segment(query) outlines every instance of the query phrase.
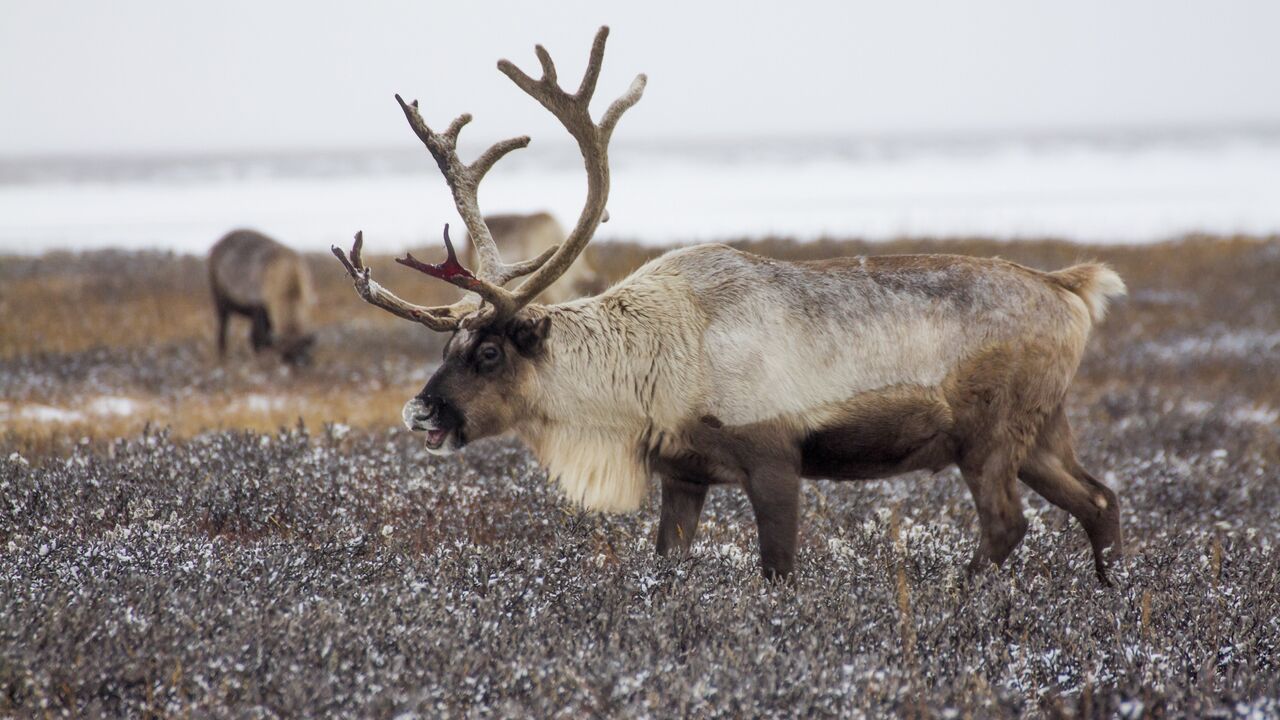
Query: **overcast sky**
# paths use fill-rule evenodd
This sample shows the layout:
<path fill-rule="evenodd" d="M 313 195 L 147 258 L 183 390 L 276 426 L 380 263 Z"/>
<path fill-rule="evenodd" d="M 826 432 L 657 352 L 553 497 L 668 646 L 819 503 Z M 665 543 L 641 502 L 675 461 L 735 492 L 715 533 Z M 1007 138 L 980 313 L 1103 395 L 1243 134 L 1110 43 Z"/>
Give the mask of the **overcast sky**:
<path fill-rule="evenodd" d="M 552 119 L 494 68 L 500 56 L 535 71 L 534 43 L 544 43 L 575 86 L 596 26 L 609 23 L 613 31 L 596 100 L 602 108 L 640 71 L 651 78 L 645 100 L 622 121 L 626 137 L 898 134 L 1280 124 L 1280 2 L 1189 2 L 984 0 L 960 2 L 586 2 L 359 2 L 229 0 L 201 3 L 156 0 L 27 2 L 0 0 L 0 154 L 206 152 L 283 148 L 396 146 L 413 140 L 391 96 L 396 92 L 421 99 L 428 122 L 442 127 L 459 112 L 473 112 L 472 140 L 527 133 L 537 138 L 562 134 Z"/>

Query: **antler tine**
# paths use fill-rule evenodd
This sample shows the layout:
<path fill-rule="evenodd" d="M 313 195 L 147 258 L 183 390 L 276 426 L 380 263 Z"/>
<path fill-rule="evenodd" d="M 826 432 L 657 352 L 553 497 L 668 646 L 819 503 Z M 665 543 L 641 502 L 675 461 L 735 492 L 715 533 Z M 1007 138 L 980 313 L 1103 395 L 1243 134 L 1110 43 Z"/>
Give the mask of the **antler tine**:
<path fill-rule="evenodd" d="M 577 92 L 577 96 L 589 100 L 593 97 L 602 65 L 606 42 L 609 34 L 608 26 L 602 26 L 597 32 L 592 45 L 586 70 Z"/>
<path fill-rule="evenodd" d="M 587 198 L 578 221 L 566 241 L 514 291 L 514 305 L 516 309 L 530 302 L 564 273 L 590 241 L 599 225 L 608 218 L 606 207 L 609 189 L 608 145 L 615 127 L 623 114 L 641 99 L 647 80 L 643 74 L 637 76 L 627 91 L 610 105 L 599 125 L 592 121 L 589 108 L 601 70 L 609 29 L 606 25 L 598 30 L 593 42 L 587 67 L 577 92 L 570 94 L 559 85 L 553 61 L 541 45 L 535 48 L 544 75 L 536 81 L 508 60 L 500 60 L 497 67 L 518 86 L 554 114 L 570 134 L 577 140 L 588 176 Z"/>
<path fill-rule="evenodd" d="M 556 83 L 558 78 L 555 66 L 553 61 L 549 54 L 541 44 L 535 46 L 535 51 L 543 70 L 543 81 L 550 83 Z"/>
<path fill-rule="evenodd" d="M 331 245 L 331 251 L 341 263 L 352 278 L 357 279 L 360 274 L 365 270 L 362 260 L 362 250 L 363 242 L 362 231 L 358 231 L 355 236 L 352 249 L 350 252 L 350 260 L 347 256 L 337 245 Z"/>
<path fill-rule="evenodd" d="M 477 184 L 497 161 L 510 152 L 514 150 L 526 147 L 531 140 L 527 135 L 501 141 L 493 145 L 471 164 L 470 169 Z"/>
<path fill-rule="evenodd" d="M 422 262 L 407 252 L 405 258 L 397 258 L 395 262 L 436 278 L 444 280 L 468 292 L 474 293 L 492 305 L 495 312 L 503 313 L 511 311 L 512 295 L 500 285 L 478 277 L 460 263 L 449 235 L 449 224 L 445 223 L 443 237 L 447 255 L 445 262 L 433 264 Z"/>
<path fill-rule="evenodd" d="M 363 263 L 362 255 L 363 239 L 362 232 L 356 232 L 349 258 L 337 245 L 331 245 L 331 251 L 342 264 L 352 279 L 357 292 L 365 301 L 402 318 L 417 322 L 435 331 L 451 331 L 456 329 L 464 318 L 477 310 L 474 303 L 461 302 L 450 306 L 434 307 L 421 306 L 405 301 L 372 280 L 370 270 Z"/>
<path fill-rule="evenodd" d="M 548 248 L 536 257 L 507 265 L 507 275 L 503 276 L 502 280 L 503 284 L 517 278 L 528 275 L 540 268 L 560 249 L 561 245 L 555 244 Z"/>
<path fill-rule="evenodd" d="M 453 121 L 447 129 L 445 135 L 449 140 L 451 146 L 456 147 L 457 138 L 463 128 L 472 121 L 472 116 L 468 113 L 463 113 Z M 416 111 L 417 106 L 415 100 L 414 107 Z"/>
<path fill-rule="evenodd" d="M 623 114 L 640 100 L 647 83 L 647 78 L 643 73 L 635 78 L 627 91 L 613 102 L 606 111 L 600 123 L 600 128 L 606 143 L 610 139 L 615 126 Z M 607 211 L 602 222 L 608 222 Z"/>
<path fill-rule="evenodd" d="M 469 165 L 464 164 L 457 155 L 456 149 L 459 132 L 472 120 L 470 114 L 464 114 L 455 119 L 443 134 L 434 133 L 422 118 L 416 101 L 407 104 L 398 93 L 395 97 L 411 127 L 431 153 L 447 182 L 476 251 L 477 265 L 473 278 L 482 284 L 470 289 L 496 306 L 505 308 L 513 305 L 511 293 L 501 286 L 514 278 L 529 274 L 533 269 L 523 262 L 512 265 L 504 263 L 480 212 L 476 195 L 480 182 L 497 161 L 510 152 L 527 146 L 531 140 L 527 135 L 501 141 L 491 146 Z"/>

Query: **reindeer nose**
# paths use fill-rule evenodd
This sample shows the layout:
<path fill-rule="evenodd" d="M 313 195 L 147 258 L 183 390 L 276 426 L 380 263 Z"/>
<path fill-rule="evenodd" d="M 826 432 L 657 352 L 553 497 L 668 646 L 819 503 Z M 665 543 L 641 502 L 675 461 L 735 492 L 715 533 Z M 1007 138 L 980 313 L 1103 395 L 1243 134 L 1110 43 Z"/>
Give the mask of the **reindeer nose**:
<path fill-rule="evenodd" d="M 439 398 L 432 396 L 421 397 L 418 406 L 413 418 L 416 423 L 425 423 L 433 419 L 439 413 Z"/>

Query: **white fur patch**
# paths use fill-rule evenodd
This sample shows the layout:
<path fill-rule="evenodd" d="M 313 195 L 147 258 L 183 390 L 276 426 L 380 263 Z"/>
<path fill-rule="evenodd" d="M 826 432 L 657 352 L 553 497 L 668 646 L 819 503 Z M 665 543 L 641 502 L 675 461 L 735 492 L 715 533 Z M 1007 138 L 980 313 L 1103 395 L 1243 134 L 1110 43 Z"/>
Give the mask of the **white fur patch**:
<path fill-rule="evenodd" d="M 586 509 L 609 512 L 629 512 L 639 508 L 647 494 L 649 475 L 648 470 L 640 460 L 638 438 L 633 438 L 629 444 L 617 434 L 579 427 L 541 428 L 536 437 L 530 438 L 535 453 L 567 498 Z"/>
<path fill-rule="evenodd" d="M 1101 321 L 1106 315 L 1110 298 L 1124 295 L 1128 292 L 1125 284 L 1118 274 L 1106 267 L 1097 271 L 1092 282 L 1084 291 L 1084 299 L 1089 307 L 1092 320 L 1096 323 Z"/>
<path fill-rule="evenodd" d="M 1083 302 L 1092 323 L 1099 323 L 1106 315 L 1110 298 L 1121 296 L 1127 293 L 1127 289 L 1120 276 L 1104 264 L 1096 263 L 1083 263 L 1048 274 Z"/>
<path fill-rule="evenodd" d="M 744 425 L 782 417 L 801 415 L 861 393 L 892 385 L 932 386 L 942 381 L 964 347 L 959 324 L 922 316 L 901 318 L 896 324 L 872 323 L 840 329 L 800 322 L 763 303 L 729 322 L 719 322 L 708 328 L 705 338 L 711 390 L 707 410 L 729 425 Z M 806 424 L 821 425 L 823 418 L 806 418 Z"/>

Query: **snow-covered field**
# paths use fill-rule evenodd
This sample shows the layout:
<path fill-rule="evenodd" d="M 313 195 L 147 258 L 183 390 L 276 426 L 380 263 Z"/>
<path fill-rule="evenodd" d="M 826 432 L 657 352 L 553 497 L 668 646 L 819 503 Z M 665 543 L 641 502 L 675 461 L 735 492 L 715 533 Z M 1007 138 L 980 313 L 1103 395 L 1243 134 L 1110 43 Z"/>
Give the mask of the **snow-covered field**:
<path fill-rule="evenodd" d="M 332 257 L 310 256 L 321 300 L 316 365 L 298 374 L 247 354 L 246 326 L 233 329 L 233 358 L 216 361 L 201 262 L 182 255 L 119 251 L 8 258 L 0 273 L 0 716 L 64 716 L 740 717 L 749 716 L 1280 716 L 1280 239 L 1201 239 L 1173 245 L 1089 248 L 1125 276 L 1132 292 L 1095 332 L 1067 403 L 1083 463 L 1119 493 L 1128 554 L 1110 589 L 1097 586 L 1083 534 L 1068 516 L 1026 490 L 1029 536 L 1005 568 L 968 579 L 962 571 L 977 532 L 972 502 L 955 471 L 870 483 L 806 483 L 796 584 L 770 587 L 759 576 L 750 506 L 735 487 L 713 492 L 692 556 L 670 561 L 652 556 L 657 502 L 629 517 L 582 515 L 564 503 L 525 450 L 510 440 L 484 441 L 447 460 L 429 456 L 420 439 L 398 428 L 400 405 L 424 383 L 443 339 L 360 304 Z M 874 251 L 999 254 L 1040 268 L 1077 260 L 1082 247 L 1065 242 L 748 243 L 755 250 L 792 258 Z M 381 276 L 393 276 L 384 256 L 371 258 Z"/>
<path fill-rule="evenodd" d="M 821 237 L 1053 237 L 1100 243 L 1160 241 L 1189 233 L 1265 235 L 1280 232 L 1280 133 L 1145 134 L 1135 133 L 1091 137 L 969 140 L 774 140 L 738 143 L 619 144 L 612 153 L 611 221 L 598 236 L 654 244 L 773 235 L 806 239 Z M 428 155 L 409 137 L 397 151 L 197 158 L 9 159 L 0 170 L 0 254 L 113 247 L 203 252 L 219 235 L 234 227 L 254 226 L 304 250 L 321 251 L 363 229 L 372 246 L 389 252 L 437 240 L 443 222 L 458 222 L 447 190 Z M 486 181 L 481 204 L 489 212 L 550 210 L 568 222 L 579 211 L 585 180 L 571 148 L 535 145 L 504 160 Z"/>
<path fill-rule="evenodd" d="M 758 575 L 750 507 L 734 488 L 713 492 L 693 555 L 672 561 L 653 557 L 656 504 L 627 518 L 581 515 L 564 504 L 525 451 L 510 441 L 484 441 L 453 460 L 434 459 L 407 432 L 211 433 L 183 443 L 152 434 L 37 465 L 15 454 L 0 462 L 0 713 L 24 715 L 368 715 L 410 717 L 762 716 L 1015 715 L 1275 717 L 1280 711 L 1280 524 L 1276 458 L 1254 434 L 1215 414 L 1192 417 L 1139 403 L 1125 429 L 1081 424 L 1085 459 L 1122 494 L 1129 556 L 1107 590 L 1094 580 L 1083 534 L 1064 513 L 1030 496 L 1028 537 L 1004 570 L 969 578 L 962 571 L 976 532 L 971 503 L 957 474 L 866 484 L 807 484 L 798 577 L 793 585 L 769 586 Z"/>

